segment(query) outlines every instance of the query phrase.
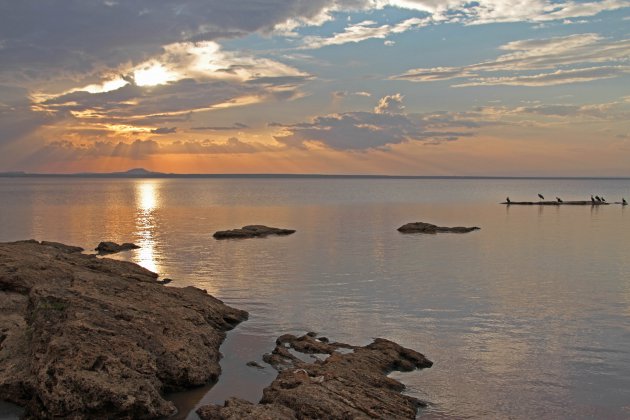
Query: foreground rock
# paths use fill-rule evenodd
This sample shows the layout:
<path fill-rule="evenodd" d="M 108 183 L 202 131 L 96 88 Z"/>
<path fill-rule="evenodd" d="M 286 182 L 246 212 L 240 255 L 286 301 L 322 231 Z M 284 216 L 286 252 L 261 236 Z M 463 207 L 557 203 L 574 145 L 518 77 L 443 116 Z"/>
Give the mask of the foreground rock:
<path fill-rule="evenodd" d="M 400 393 L 405 389 L 403 384 L 387 376 L 392 370 L 409 371 L 419 368 L 429 368 L 433 364 L 421 354 L 384 339 L 378 339 L 363 348 L 340 343 L 332 343 L 319 339 L 310 334 L 298 338 L 292 335 L 284 335 L 278 338 L 276 347 L 272 353 L 265 355 L 263 359 L 279 370 L 278 376 L 269 387 L 265 388 L 262 400 L 257 405 L 234 397 L 227 400 L 224 406 L 210 405 L 202 407 L 197 411 L 202 420 L 219 419 L 365 419 L 371 418 L 384 419 L 415 419 L 418 407 L 425 405 L 421 401 Z M 306 362 L 295 356 L 292 351 L 319 356 L 328 355 L 324 360 L 314 358 L 312 363 Z"/>
<path fill-rule="evenodd" d="M 400 233 L 423 233 L 427 234 L 446 233 L 465 233 L 481 229 L 478 227 L 443 227 L 423 222 L 415 222 L 413 223 L 409 223 L 402 226 L 397 229 Z"/>
<path fill-rule="evenodd" d="M 139 246 L 132 243 L 128 243 L 118 244 L 114 242 L 104 241 L 106 242 L 100 242 L 95 249 L 100 254 L 110 254 L 140 248 Z"/>
<path fill-rule="evenodd" d="M 263 226 L 265 225 L 248 225 L 238 229 L 222 231 L 218 231 L 212 236 L 217 239 L 239 239 L 259 237 L 264 237 L 270 235 L 287 235 L 295 233 L 297 231 L 290 229 L 285 229 Z"/>
<path fill-rule="evenodd" d="M 200 385 L 216 380 L 220 372 L 219 347 L 225 336 L 225 332 L 248 317 L 246 312 L 230 308 L 198 288 L 170 288 L 156 283 L 157 275 L 135 264 L 82 254 L 59 244 L 41 244 L 34 241 L 0 244 L 0 398 L 25 407 L 25 418 L 70 418 L 77 419 L 100 418 L 152 418 L 173 415 L 176 410 L 173 404 L 162 397 L 163 393 Z"/>

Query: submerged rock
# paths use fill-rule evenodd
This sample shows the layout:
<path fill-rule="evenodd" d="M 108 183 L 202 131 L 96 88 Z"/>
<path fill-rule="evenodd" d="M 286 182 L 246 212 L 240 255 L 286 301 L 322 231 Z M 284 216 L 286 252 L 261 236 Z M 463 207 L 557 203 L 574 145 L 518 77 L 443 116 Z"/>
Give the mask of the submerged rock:
<path fill-rule="evenodd" d="M 340 343 L 324 342 L 309 334 L 299 337 L 287 334 L 278 338 L 274 351 L 263 359 L 279 370 L 279 374 L 270 386 L 264 389 L 261 401 L 255 404 L 236 398 L 228 399 L 223 406 L 211 405 L 201 407 L 197 412 L 202 420 L 217 419 L 362 419 L 372 418 L 383 419 L 415 419 L 418 407 L 423 406 L 423 402 L 401 393 L 405 388 L 403 384 L 387 376 L 392 370 L 409 371 L 419 368 L 429 368 L 433 363 L 420 353 L 384 339 L 377 338 L 369 345 L 361 347 Z M 331 355 L 325 359 L 307 363 L 293 356 L 289 350 L 305 353 L 325 353 Z"/>
<path fill-rule="evenodd" d="M 416 222 L 412 223 L 408 223 L 398 228 L 397 230 L 402 233 L 418 233 L 433 234 L 446 232 L 455 233 L 465 233 L 481 229 L 478 227 L 443 227 L 423 222 Z"/>
<path fill-rule="evenodd" d="M 295 233 L 297 230 L 269 227 L 262 225 L 248 225 L 238 229 L 215 232 L 213 236 L 216 239 L 238 239 L 260 237 L 264 237 L 270 235 L 287 235 Z"/>
<path fill-rule="evenodd" d="M 100 254 L 110 254 L 140 248 L 137 244 L 129 243 L 118 244 L 114 242 L 105 241 L 99 243 L 95 250 Z"/>
<path fill-rule="evenodd" d="M 163 393 L 201 385 L 216 380 L 220 372 L 219 347 L 225 336 L 225 332 L 247 318 L 247 313 L 227 306 L 204 291 L 193 287 L 181 288 L 164 287 L 156 282 L 157 275 L 135 264 L 73 252 L 71 247 L 30 242 L 0 243 L 0 380 L 0 399 L 25 407 L 25 418 L 154 418 L 173 415 L 176 411 L 175 406 L 163 397 Z"/>

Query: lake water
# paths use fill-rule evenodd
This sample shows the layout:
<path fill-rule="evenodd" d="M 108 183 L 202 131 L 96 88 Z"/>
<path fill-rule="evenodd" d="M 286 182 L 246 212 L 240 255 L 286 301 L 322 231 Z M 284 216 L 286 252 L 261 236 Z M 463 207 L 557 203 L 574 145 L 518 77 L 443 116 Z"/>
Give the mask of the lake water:
<path fill-rule="evenodd" d="M 537 200 L 537 193 L 569 199 L 588 199 L 593 193 L 613 201 L 630 198 L 630 180 L 400 179 L 124 179 L 0 178 L 0 242 L 30 238 L 63 242 L 91 249 L 100 241 L 135 242 L 142 248 L 114 257 L 131 260 L 174 280 L 172 286 L 196 285 L 236 307 L 250 311 L 250 319 L 231 332 L 222 348 L 224 373 L 216 387 L 176 396 L 187 404 L 221 401 L 230 394 L 256 401 L 275 375 L 270 368 L 260 371 L 243 365 L 271 350 L 278 334 L 316 331 L 335 340 L 367 345 L 373 337 L 384 337 L 421 352 L 436 363 L 430 370 L 392 374 L 407 384 L 409 393 L 430 403 L 418 416 L 428 419 L 497 418 L 630 418 L 630 208 L 619 206 L 506 206 L 498 204 L 508 195 L 514 200 Z M 295 235 L 262 239 L 217 241 L 212 238 L 213 231 L 257 223 L 296 229 Z M 449 226 L 481 226 L 481 230 L 467 234 L 403 235 L 395 229 L 414 220 Z"/>

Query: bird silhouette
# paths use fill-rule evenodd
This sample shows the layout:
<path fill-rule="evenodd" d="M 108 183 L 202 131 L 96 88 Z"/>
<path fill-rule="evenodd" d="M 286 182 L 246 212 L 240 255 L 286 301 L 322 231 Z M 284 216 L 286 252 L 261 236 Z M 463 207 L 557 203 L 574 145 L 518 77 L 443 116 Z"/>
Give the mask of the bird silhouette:
<path fill-rule="evenodd" d="M 538 194 L 538 197 L 542 200 L 544 200 L 544 196 L 542 194 Z"/>
<path fill-rule="evenodd" d="M 561 198 L 557 197 L 556 198 L 557 202 L 559 203 L 563 203 L 563 200 Z"/>
<path fill-rule="evenodd" d="M 596 195 L 595 198 L 595 199 L 597 202 L 601 202 L 601 198 L 600 197 Z"/>
<path fill-rule="evenodd" d="M 622 205 L 626 205 L 628 204 L 625 198 L 622 198 Z"/>
<path fill-rule="evenodd" d="M 590 198 L 592 203 L 595 203 L 596 201 L 594 197 L 593 196 L 592 194 Z"/>
<path fill-rule="evenodd" d="M 509 197 L 506 197 L 506 201 L 508 205 L 509 203 L 510 205 L 511 201 Z"/>

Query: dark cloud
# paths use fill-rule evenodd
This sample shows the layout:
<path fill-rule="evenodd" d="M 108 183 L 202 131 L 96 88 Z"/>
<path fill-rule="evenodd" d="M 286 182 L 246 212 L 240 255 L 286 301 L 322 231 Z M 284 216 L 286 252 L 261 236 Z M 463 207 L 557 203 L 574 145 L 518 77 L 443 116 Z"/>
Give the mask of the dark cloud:
<path fill-rule="evenodd" d="M 183 41 L 201 41 L 240 36 L 257 31 L 265 31 L 290 19 L 312 19 L 336 1 L 330 0 L 246 0 L 236 1 L 214 0 L 108 0 L 27 0 L 13 1 L 5 0 L 0 2 L 0 77 L 43 79 L 61 74 L 84 73 L 105 67 L 112 68 L 129 61 L 137 63 L 150 56 L 159 53 L 163 45 Z"/>
<path fill-rule="evenodd" d="M 228 103 L 242 96 L 266 96 L 266 90 L 253 86 L 225 81 L 198 81 L 191 79 L 184 79 L 163 85 L 148 87 L 142 87 L 130 84 L 109 92 L 91 93 L 82 91 L 74 92 L 47 100 L 42 105 L 58 112 L 78 112 L 90 110 L 103 117 L 118 118 L 182 112 L 207 108 L 220 104 Z"/>
<path fill-rule="evenodd" d="M 177 129 L 176 127 L 159 127 L 161 128 L 154 129 L 150 131 L 153 134 L 160 134 L 158 135 L 165 134 L 171 134 L 176 133 Z"/>
<path fill-rule="evenodd" d="M 274 122 L 268 125 L 272 127 L 282 127 L 288 134 L 275 136 L 276 140 L 290 147 L 304 148 L 310 142 L 322 143 L 331 148 L 341 150 L 363 150 L 379 148 L 393 144 L 411 141 L 424 141 L 436 144 L 445 141 L 451 141 L 462 136 L 467 136 L 471 134 L 467 129 L 477 126 L 473 121 L 459 120 L 450 114 L 444 113 L 428 115 L 416 115 L 388 112 L 388 110 L 402 110 L 401 95 L 391 95 L 382 99 L 374 112 L 352 112 L 316 117 L 312 121 L 289 125 L 282 125 Z"/>
<path fill-rule="evenodd" d="M 236 122 L 231 126 L 206 126 L 194 127 L 190 128 L 193 130 L 202 131 L 208 130 L 206 131 L 228 131 L 244 129 L 249 128 L 249 126 L 245 124 L 237 122 Z"/>

